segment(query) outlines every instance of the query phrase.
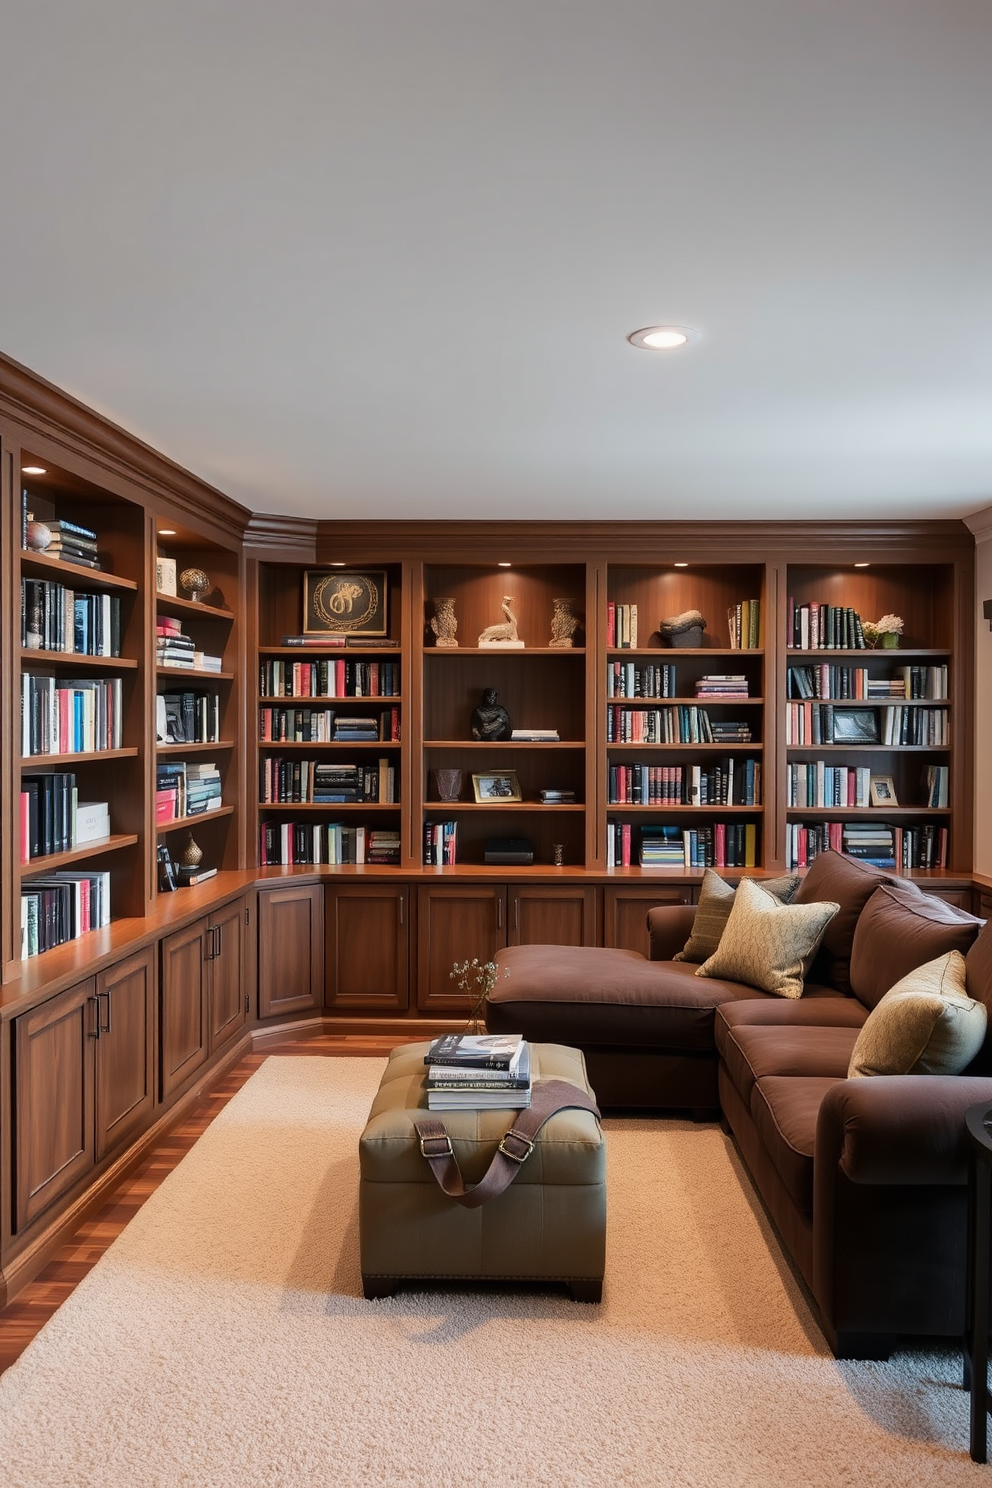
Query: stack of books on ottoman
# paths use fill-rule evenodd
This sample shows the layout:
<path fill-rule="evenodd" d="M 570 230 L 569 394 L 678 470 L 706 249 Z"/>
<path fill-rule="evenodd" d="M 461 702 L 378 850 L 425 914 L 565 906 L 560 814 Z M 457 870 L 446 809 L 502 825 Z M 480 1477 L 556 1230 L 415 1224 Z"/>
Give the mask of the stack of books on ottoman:
<path fill-rule="evenodd" d="M 520 1034 L 443 1035 L 433 1042 L 425 1055 L 427 1101 L 429 1110 L 490 1109 L 521 1109 L 531 1106 L 531 1069 L 529 1047 Z"/>

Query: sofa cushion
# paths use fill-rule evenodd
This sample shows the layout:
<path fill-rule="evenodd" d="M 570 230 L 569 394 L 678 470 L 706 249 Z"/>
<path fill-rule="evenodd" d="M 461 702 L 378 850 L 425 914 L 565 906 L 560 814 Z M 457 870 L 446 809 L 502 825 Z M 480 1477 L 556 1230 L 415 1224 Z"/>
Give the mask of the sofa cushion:
<path fill-rule="evenodd" d="M 826 900 L 836 902 L 840 907 L 826 929 L 816 960 L 810 970 L 811 979 L 830 984 L 847 993 L 851 992 L 850 962 L 853 941 L 860 914 L 879 884 L 902 882 L 895 875 L 836 851 L 826 850 L 817 854 L 802 880 L 793 902 L 798 905 Z"/>
<path fill-rule="evenodd" d="M 966 955 L 983 924 L 980 920 L 934 896 L 892 885 L 877 887 L 863 910 L 854 934 L 850 964 L 851 980 L 855 995 L 869 1009 L 874 1008 L 894 984 L 911 971 L 955 949 Z"/>
<path fill-rule="evenodd" d="M 749 1106 L 755 1082 L 770 1076 L 846 1078 L 851 1055 L 860 1030 L 848 1027 L 772 1026 L 740 1024 L 720 1034 L 719 1047 L 726 1070 L 745 1104 Z"/>
<path fill-rule="evenodd" d="M 486 1026 L 494 1031 L 519 1031 L 533 1041 L 572 1044 L 578 1047 L 623 1047 L 665 1049 L 713 1055 L 714 1008 L 724 1002 L 763 994 L 733 981 L 697 980 L 692 963 L 650 962 L 636 953 L 617 949 L 552 945 L 520 945 L 500 950 L 496 962 L 509 973 L 499 978 L 487 1002 Z"/>
<path fill-rule="evenodd" d="M 849 1079 L 864 1076 L 913 1074 L 960 1075 L 979 1051 L 986 1033 L 987 1017 L 985 1005 L 968 997 L 965 988 L 965 960 L 959 951 L 952 951 L 916 969 L 890 989 L 869 1015 L 856 1040 L 848 1072 Z"/>
<path fill-rule="evenodd" d="M 992 921 L 988 921 L 976 937 L 966 956 L 966 982 L 968 995 L 984 1003 L 988 1011 L 992 1015 Z M 966 1073 L 977 1075 L 992 1075 L 992 1016 L 990 1016 L 985 1040 L 981 1049 Z"/>
<path fill-rule="evenodd" d="M 745 983 L 779 996 L 798 999 L 802 994 L 805 965 L 819 943 L 826 926 L 839 907 L 834 903 L 820 902 L 800 906 L 783 904 L 751 880 L 743 879 L 738 887 L 731 912 L 716 952 L 696 970 L 697 977 L 712 977 Z"/>
<path fill-rule="evenodd" d="M 727 882 L 712 869 L 707 868 L 704 873 L 691 933 L 682 950 L 673 957 L 677 961 L 686 961 L 700 964 L 707 960 L 717 949 L 732 908 L 736 892 L 736 886 Z M 797 873 L 778 878 L 761 880 L 761 887 L 783 903 L 792 902 L 801 879 Z"/>
<path fill-rule="evenodd" d="M 813 1206 L 814 1157 L 816 1125 L 821 1104 L 827 1092 L 841 1082 L 831 1077 L 807 1077 L 769 1076 L 756 1083 L 751 1098 L 751 1113 L 760 1140 L 792 1200 L 803 1214 L 811 1215 Z"/>

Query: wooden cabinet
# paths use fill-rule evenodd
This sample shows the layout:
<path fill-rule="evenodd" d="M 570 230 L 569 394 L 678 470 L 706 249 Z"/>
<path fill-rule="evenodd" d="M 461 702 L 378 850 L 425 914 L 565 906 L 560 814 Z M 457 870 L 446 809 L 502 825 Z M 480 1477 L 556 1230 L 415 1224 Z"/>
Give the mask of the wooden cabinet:
<path fill-rule="evenodd" d="M 322 1007 L 324 998 L 323 983 L 323 885 L 287 883 L 276 888 L 261 888 L 258 895 L 258 983 L 259 1017 L 265 1019 Z"/>
<path fill-rule="evenodd" d="M 12 1230 L 18 1234 L 80 1184 L 95 1166 L 148 1125 L 154 1105 L 154 1023 L 155 981 L 154 947 L 148 947 L 111 968 L 55 996 L 14 1021 L 15 1102 L 13 1116 L 16 1178 Z"/>
<path fill-rule="evenodd" d="M 506 944 L 525 944 L 595 945 L 599 943 L 598 893 L 594 887 L 579 885 L 536 885 L 518 883 L 507 886 L 508 906 Z"/>
<path fill-rule="evenodd" d="M 480 962 L 488 961 L 506 941 L 506 894 L 504 885 L 430 885 L 418 886 L 417 942 L 417 999 L 420 1010 L 455 1016 L 467 1010 L 469 1003 L 464 993 L 459 991 L 450 975 L 454 964 L 478 958 Z"/>
<path fill-rule="evenodd" d="M 243 1026 L 247 1016 L 245 985 L 248 970 L 245 938 L 247 899 L 243 896 L 164 938 L 161 944 L 161 1055 L 163 1100 L 167 1100 L 193 1077 L 209 1058 Z"/>
<path fill-rule="evenodd" d="M 607 885 L 604 891 L 604 931 L 602 945 L 637 951 L 645 956 L 649 955 L 649 939 L 646 920 L 648 911 L 655 906 L 689 904 L 693 902 L 697 891 L 690 886 L 664 885 L 625 884 L 621 885 Z"/>
<path fill-rule="evenodd" d="M 326 941 L 326 977 L 325 1000 L 329 1008 L 395 1011 L 407 1008 L 409 1002 L 410 886 L 370 882 L 328 886 L 325 901 Z"/>

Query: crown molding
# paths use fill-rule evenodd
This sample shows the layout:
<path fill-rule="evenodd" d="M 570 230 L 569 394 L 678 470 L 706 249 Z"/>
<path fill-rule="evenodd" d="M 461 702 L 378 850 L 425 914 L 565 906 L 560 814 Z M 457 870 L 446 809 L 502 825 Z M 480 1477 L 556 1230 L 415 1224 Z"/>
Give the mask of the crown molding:
<path fill-rule="evenodd" d="M 992 539 L 992 505 L 980 511 L 972 514 L 963 519 L 965 523 L 974 536 L 976 544 Z"/>
<path fill-rule="evenodd" d="M 317 562 L 318 523 L 317 519 L 288 516 L 279 514 L 253 513 L 244 532 L 245 549 L 254 557 L 260 557 L 262 551 L 270 552 L 276 557 L 311 562 Z"/>
<path fill-rule="evenodd" d="M 251 515 L 249 510 L 111 421 L 0 352 L 0 414 L 18 426 L 20 440 L 30 446 L 32 435 L 44 440 L 47 447 L 63 452 L 73 460 L 84 459 L 93 473 L 94 482 L 112 477 L 127 484 L 129 496 L 135 487 L 158 509 L 165 508 L 200 525 L 205 519 L 227 536 L 240 540 Z"/>

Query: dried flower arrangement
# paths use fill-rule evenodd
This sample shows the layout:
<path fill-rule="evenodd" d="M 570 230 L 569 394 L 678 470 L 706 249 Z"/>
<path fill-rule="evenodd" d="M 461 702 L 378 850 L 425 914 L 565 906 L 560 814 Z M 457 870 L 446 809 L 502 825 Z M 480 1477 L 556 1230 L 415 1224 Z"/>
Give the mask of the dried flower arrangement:
<path fill-rule="evenodd" d="M 449 976 L 456 981 L 456 985 L 473 1000 L 465 1032 L 475 1034 L 482 1032 L 484 1027 L 483 1009 L 486 1001 L 499 976 L 499 969 L 494 961 L 480 963 L 477 957 L 469 961 L 454 964 Z M 504 967 L 503 976 L 509 975 L 509 969 Z"/>
<path fill-rule="evenodd" d="M 891 613 L 882 616 L 877 622 L 862 620 L 862 629 L 867 647 L 876 648 L 880 643 L 884 646 L 895 646 L 902 633 L 904 624 L 903 619 L 897 615 Z M 885 636 L 891 636 L 893 640 L 885 641 Z"/>

